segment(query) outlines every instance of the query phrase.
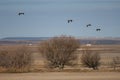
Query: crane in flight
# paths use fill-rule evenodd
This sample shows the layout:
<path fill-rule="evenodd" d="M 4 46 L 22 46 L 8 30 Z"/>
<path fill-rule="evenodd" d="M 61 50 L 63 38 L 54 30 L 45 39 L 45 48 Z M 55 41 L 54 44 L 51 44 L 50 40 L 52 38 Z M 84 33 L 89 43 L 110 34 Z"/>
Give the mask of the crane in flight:
<path fill-rule="evenodd" d="M 21 16 L 19 15 L 24 15 L 24 13 L 23 12 L 19 12 L 18 15 Z"/>
<path fill-rule="evenodd" d="M 73 22 L 73 20 L 71 19 L 67 21 L 69 22 L 67 23 Z"/>
<path fill-rule="evenodd" d="M 96 28 L 96 31 L 100 31 L 102 30 L 98 28 L 97 30 Z"/>
<path fill-rule="evenodd" d="M 91 24 L 87 24 L 86 27 L 93 26 Z"/>

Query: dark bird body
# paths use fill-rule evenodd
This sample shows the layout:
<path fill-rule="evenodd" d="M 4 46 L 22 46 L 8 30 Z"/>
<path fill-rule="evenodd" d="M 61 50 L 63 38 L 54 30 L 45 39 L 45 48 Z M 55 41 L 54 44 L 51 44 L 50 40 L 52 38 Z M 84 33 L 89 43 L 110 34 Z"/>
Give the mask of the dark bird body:
<path fill-rule="evenodd" d="M 73 22 L 73 20 L 68 20 L 68 23 Z"/>
<path fill-rule="evenodd" d="M 93 26 L 91 24 L 87 24 L 86 27 Z"/>
<path fill-rule="evenodd" d="M 18 16 L 23 15 L 25 14 L 21 12 L 17 14 L 20 15 Z"/>
<path fill-rule="evenodd" d="M 101 29 L 96 29 L 96 31 L 101 31 Z"/>

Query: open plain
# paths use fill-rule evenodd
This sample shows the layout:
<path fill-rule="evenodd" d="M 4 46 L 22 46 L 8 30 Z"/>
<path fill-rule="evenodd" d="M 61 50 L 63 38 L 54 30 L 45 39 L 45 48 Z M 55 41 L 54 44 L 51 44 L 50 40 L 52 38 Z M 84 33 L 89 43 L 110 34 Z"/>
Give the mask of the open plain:
<path fill-rule="evenodd" d="M 46 72 L 42 73 L 16 73 L 18 74 L 14 73 L 0 73 L 0 80 L 120 80 L 120 73 L 116 72 L 80 72 L 78 73 L 74 72 L 70 73 L 66 72 Z"/>
<path fill-rule="evenodd" d="M 38 51 L 37 52 L 37 47 L 39 46 L 31 46 L 31 50 L 33 50 L 33 59 L 32 68 L 31 66 L 32 71 L 27 73 L 0 73 L 0 80 L 120 80 L 120 67 L 119 67 L 114 71 L 110 63 L 111 63 L 112 59 L 112 58 L 117 56 L 120 57 L 120 45 L 93 45 L 88 49 L 94 50 L 92 51 L 96 51 L 100 54 L 101 58 L 101 64 L 99 68 L 99 70 L 95 71 L 93 70 L 82 66 L 80 62 L 80 57 L 85 46 L 81 46 L 80 50 L 79 48 L 78 51 L 78 65 L 74 67 L 71 67 L 65 66 L 65 69 L 62 71 L 59 72 L 57 71 L 52 70 L 54 71 L 46 71 L 46 67 L 44 67 L 44 61 L 42 57 Z"/>

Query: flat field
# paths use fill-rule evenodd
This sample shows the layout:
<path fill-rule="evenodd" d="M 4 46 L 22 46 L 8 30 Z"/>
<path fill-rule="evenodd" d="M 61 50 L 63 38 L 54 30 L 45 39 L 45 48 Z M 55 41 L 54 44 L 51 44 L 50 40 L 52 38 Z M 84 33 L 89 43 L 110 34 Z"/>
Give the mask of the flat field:
<path fill-rule="evenodd" d="M 120 80 L 120 73 L 116 72 L 80 72 L 78 73 L 74 72 L 70 73 L 66 72 L 47 72 L 43 73 L 16 73 L 18 74 L 12 73 L 13 74 L 7 73 L 0 73 L 0 80 Z"/>
<path fill-rule="evenodd" d="M 73 67 L 65 66 L 65 69 L 83 69 L 81 70 L 86 69 L 90 70 L 88 69 L 90 68 L 86 68 L 82 66 L 80 58 L 81 58 L 82 52 L 86 47 L 90 48 L 88 49 L 94 52 L 98 52 L 96 53 L 100 54 L 101 60 L 100 59 L 101 64 L 99 68 L 99 70 L 113 70 L 111 63 L 113 59 L 113 57 L 120 57 L 120 45 L 90 45 L 92 46 L 81 45 L 79 49 L 77 50 L 77 54 L 78 58 L 76 62 L 77 64 L 77 65 Z M 39 52 L 38 49 L 39 46 L 35 45 L 29 46 L 30 48 L 30 50 L 32 50 L 33 57 L 32 68 L 33 72 L 35 69 L 35 71 L 39 70 L 38 71 L 42 69 L 45 69 L 45 61 L 44 59 Z M 14 49 L 14 47 L 18 46 L 22 46 L 20 45 L 3 45 L 5 46 L 0 46 L 0 49 Z M 117 70 L 120 70 L 120 67 L 118 67 L 119 69 Z"/>
<path fill-rule="evenodd" d="M 120 80 L 120 66 L 115 72 L 113 69 L 110 64 L 112 60 L 112 58 L 117 56 L 120 57 L 120 45 L 94 45 L 90 46 L 90 49 L 99 53 L 97 54 L 100 54 L 101 58 L 101 67 L 100 65 L 99 70 L 95 71 L 92 70 L 88 68 L 83 67 L 81 64 L 80 59 L 82 52 L 83 48 L 84 50 L 85 45 L 82 45 L 78 51 L 78 62 L 77 60 L 78 65 L 73 67 L 71 67 L 65 66 L 65 69 L 64 70 L 60 72 L 56 71 L 46 71 L 44 60 L 41 55 L 37 50 L 37 46 L 32 46 L 30 47 L 33 52 L 33 63 L 31 68 L 33 71 L 34 72 L 24 73 L 0 73 L 0 80 Z M 6 46 L 9 47 L 11 46 Z M 6 47 L 5 45 L 4 47 Z"/>
<path fill-rule="evenodd" d="M 89 46 L 89 49 L 93 51 L 94 52 L 98 52 L 96 53 L 100 54 L 101 60 L 100 59 L 101 64 L 99 68 L 101 70 L 113 70 L 111 63 L 112 63 L 113 58 L 117 56 L 118 57 L 120 57 L 120 45 L 91 45 L 93 46 Z M 36 52 L 34 53 L 33 54 L 34 61 L 33 66 L 34 68 L 38 69 L 38 66 L 40 68 L 44 68 L 44 59 L 42 58 L 40 53 L 38 52 Z M 80 58 L 82 54 L 82 50 L 84 50 L 86 46 L 84 45 L 83 45 L 78 49 L 77 56 L 78 54 L 78 58 L 77 63 L 78 63 L 77 66 L 73 67 L 67 67 L 69 66 L 66 67 L 65 65 L 65 69 L 71 68 L 72 69 L 83 69 L 81 70 L 85 69 L 89 69 L 82 66 Z M 31 48 L 35 48 L 38 46 L 35 46 Z M 120 70 L 120 67 L 118 67 L 118 70 Z"/>

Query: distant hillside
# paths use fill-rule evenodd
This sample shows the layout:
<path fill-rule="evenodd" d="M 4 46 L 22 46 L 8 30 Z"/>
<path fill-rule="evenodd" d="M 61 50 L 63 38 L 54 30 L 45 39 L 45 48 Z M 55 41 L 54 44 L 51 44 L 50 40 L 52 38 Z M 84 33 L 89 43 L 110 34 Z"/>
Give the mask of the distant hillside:
<path fill-rule="evenodd" d="M 104 45 L 115 44 L 120 44 L 120 38 L 119 37 L 115 38 L 117 37 L 113 38 L 114 37 L 102 37 L 98 38 L 94 37 L 89 37 L 91 38 L 79 38 L 82 45 L 83 44 L 95 44 L 100 45 L 100 44 Z"/>
<path fill-rule="evenodd" d="M 39 42 L 40 41 L 46 40 L 51 38 L 53 37 L 9 37 L 1 39 L 0 40 L 0 45 L 5 44 L 35 44 Z M 94 44 L 101 45 L 99 44 L 103 45 L 116 44 L 120 44 L 120 38 L 77 38 L 79 39 L 81 44 Z"/>
<path fill-rule="evenodd" d="M 84 39 L 80 40 L 80 43 L 83 44 L 94 44 L 101 45 L 99 44 L 104 45 L 117 44 L 120 44 L 120 40 L 82 40 Z"/>
<path fill-rule="evenodd" d="M 40 40 L 46 40 L 52 37 L 7 37 L 0 40 L 9 41 L 27 41 L 25 40 L 30 41 L 40 41 L 38 40 L 42 41 Z"/>

